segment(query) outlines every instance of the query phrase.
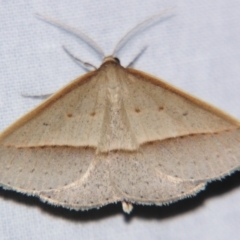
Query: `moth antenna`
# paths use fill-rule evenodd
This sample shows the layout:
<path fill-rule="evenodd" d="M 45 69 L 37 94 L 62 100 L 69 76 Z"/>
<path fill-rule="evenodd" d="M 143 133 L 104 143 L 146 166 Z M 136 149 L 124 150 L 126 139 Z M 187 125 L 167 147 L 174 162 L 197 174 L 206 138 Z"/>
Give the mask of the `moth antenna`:
<path fill-rule="evenodd" d="M 92 69 L 97 70 L 97 67 L 96 67 L 92 64 L 84 61 L 80 59 L 73 54 L 64 46 L 62 46 L 65 52 L 75 61 L 79 62 L 83 68 L 87 70 L 87 71 L 91 71 L 90 68 L 94 68 Z"/>
<path fill-rule="evenodd" d="M 139 59 L 146 50 L 147 48 L 147 46 L 143 47 L 142 49 L 134 58 L 127 66 L 127 68 L 129 68 L 133 66 L 135 62 Z"/>
<path fill-rule="evenodd" d="M 105 55 L 101 47 L 91 38 L 82 32 L 78 30 L 63 23 L 49 17 L 44 16 L 38 13 L 36 13 L 36 16 L 40 19 L 44 21 L 62 29 L 80 38 L 85 42 L 98 53 L 101 57 L 102 58 L 104 58 Z"/>
<path fill-rule="evenodd" d="M 144 29 L 151 25 L 160 20 L 159 18 L 161 17 L 176 7 L 171 7 L 173 8 L 164 9 L 166 10 L 162 11 L 155 15 L 148 18 L 142 22 L 138 24 L 124 35 L 116 45 L 115 49 L 113 51 L 112 56 L 115 56 L 124 46 L 137 32 L 139 32 Z"/>
<path fill-rule="evenodd" d="M 40 99 L 46 99 L 52 95 L 54 94 L 47 94 L 39 95 L 35 95 L 21 94 L 21 96 L 25 98 Z"/>

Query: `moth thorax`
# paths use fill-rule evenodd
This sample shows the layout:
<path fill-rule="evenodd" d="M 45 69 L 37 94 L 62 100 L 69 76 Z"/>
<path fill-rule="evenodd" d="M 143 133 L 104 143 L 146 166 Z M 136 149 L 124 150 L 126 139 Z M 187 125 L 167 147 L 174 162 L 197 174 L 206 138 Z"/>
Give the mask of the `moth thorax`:
<path fill-rule="evenodd" d="M 120 87 L 118 86 L 113 88 L 109 87 L 107 89 L 107 94 L 109 101 L 114 109 L 119 109 L 120 107 Z"/>

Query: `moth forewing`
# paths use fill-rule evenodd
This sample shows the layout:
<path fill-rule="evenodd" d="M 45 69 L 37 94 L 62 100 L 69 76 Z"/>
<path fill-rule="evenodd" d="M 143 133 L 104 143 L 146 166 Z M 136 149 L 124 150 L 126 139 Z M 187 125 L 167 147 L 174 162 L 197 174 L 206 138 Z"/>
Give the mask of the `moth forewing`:
<path fill-rule="evenodd" d="M 134 69 L 122 67 L 118 59 L 112 55 L 104 58 L 100 68 L 84 75 L 64 87 L 33 110 L 21 118 L 5 130 L 0 136 L 0 183 L 2 187 L 37 196 L 41 199 L 55 205 L 77 210 L 83 210 L 100 207 L 110 203 L 121 202 L 124 211 L 129 214 L 132 209 L 132 204 L 158 205 L 167 204 L 195 194 L 204 188 L 207 182 L 221 178 L 240 168 L 240 122 L 227 114 L 200 100 L 155 77 Z M 91 43 L 99 54 L 104 54 L 99 46 L 93 40 Z M 123 37 L 115 51 L 119 50 L 127 40 Z M 77 33 L 80 37 L 86 40 L 87 36 Z M 55 20 L 46 20 L 56 24 Z"/>

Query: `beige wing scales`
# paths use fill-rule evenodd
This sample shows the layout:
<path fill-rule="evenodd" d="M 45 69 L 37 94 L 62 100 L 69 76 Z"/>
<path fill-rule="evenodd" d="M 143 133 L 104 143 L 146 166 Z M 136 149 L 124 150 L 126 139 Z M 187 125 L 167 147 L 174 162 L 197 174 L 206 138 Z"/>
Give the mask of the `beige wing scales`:
<path fill-rule="evenodd" d="M 128 116 L 131 127 L 140 145 L 139 151 L 143 153 L 149 164 L 153 166 L 163 173 L 168 175 L 186 180 L 207 181 L 222 177 L 240 168 L 240 124 L 238 121 L 217 109 L 177 89 L 162 81 L 136 70 L 128 69 L 126 76 L 125 87 L 128 93 L 125 97 L 124 105 Z"/>
<path fill-rule="evenodd" d="M 239 122 L 218 110 L 184 93 L 169 85 L 150 76 L 135 70 L 124 69 L 115 62 L 106 62 L 100 69 L 81 78 L 61 90 L 44 103 L 11 126 L 0 137 L 0 182 L 2 186 L 32 195 L 37 195 L 42 199 L 51 203 L 75 209 L 85 209 L 102 206 L 111 202 L 123 201 L 146 204 L 163 204 L 195 194 L 203 188 L 207 182 L 224 176 L 240 168 L 240 152 L 239 147 L 240 137 Z"/>
<path fill-rule="evenodd" d="M 56 145 L 57 146 L 88 146 L 97 147 L 101 134 L 101 125 L 103 122 L 106 106 L 106 89 L 105 79 L 103 78 L 96 77 L 94 73 L 89 73 L 70 84 L 47 100 L 37 108 L 25 116 L 4 132 L 0 138 L 0 142 L 6 146 L 25 147 L 48 146 Z"/>
<path fill-rule="evenodd" d="M 198 135 L 183 137 L 185 138 L 167 140 L 161 143 L 156 142 L 152 145 L 145 145 L 144 150 L 155 165 L 155 167 L 163 172 L 172 176 L 179 177 L 182 179 L 198 181 L 202 180 L 209 181 L 221 178 L 240 168 L 240 151 L 239 147 L 240 143 L 240 129 L 221 132 L 217 134 Z M 162 157 L 155 157 L 160 156 Z"/>
<path fill-rule="evenodd" d="M 34 195 L 38 194 L 41 190 L 57 189 L 70 184 L 77 180 L 82 178 L 87 171 L 95 155 L 93 150 L 87 149 L 79 149 L 68 147 L 59 147 L 53 148 L 49 147 L 39 148 L 23 148 L 19 149 L 12 147 L 8 147 L 0 146 L 0 182 L 4 187 L 14 189 L 21 192 Z"/>
<path fill-rule="evenodd" d="M 44 200 L 57 205 L 61 205 L 76 210 L 81 209 L 83 210 L 95 207 L 100 207 L 109 203 L 121 201 L 126 201 L 141 204 L 157 204 L 162 205 L 183 198 L 190 195 L 194 195 L 205 187 L 205 182 L 201 181 L 192 181 L 184 180 L 156 171 L 150 163 L 149 165 L 149 159 L 145 158 L 143 154 L 139 153 L 129 153 L 119 152 L 117 153 L 110 153 L 109 156 L 102 154 L 97 155 L 95 160 L 92 164 L 88 171 L 88 176 L 72 183 L 67 186 L 62 188 L 43 191 L 39 192 L 39 196 Z"/>
<path fill-rule="evenodd" d="M 40 198 L 51 203 L 55 205 L 60 205 L 71 209 L 80 210 L 86 210 L 90 208 L 98 208 L 109 203 L 121 201 L 121 196 L 117 194 L 114 188 L 111 183 L 109 168 L 106 154 L 95 154 L 95 158 L 91 160 L 90 166 L 87 171 L 83 177 L 62 188 L 46 190 L 39 192 Z"/>
<path fill-rule="evenodd" d="M 197 193 L 205 187 L 205 181 L 195 181 L 182 179 L 165 173 L 160 169 L 155 167 L 150 158 L 152 156 L 140 151 L 136 153 L 120 152 L 110 154 L 111 164 L 109 165 L 110 169 L 112 184 L 115 189 L 115 192 L 125 200 L 131 202 L 142 204 L 156 204 L 160 205 L 175 201 Z"/>
<path fill-rule="evenodd" d="M 125 73 L 126 79 L 124 84 L 126 94 L 124 96 L 124 105 L 130 122 L 132 131 L 134 132 L 139 143 L 142 144 L 151 141 L 168 139 L 192 134 L 205 133 L 214 133 L 226 130 L 234 129 L 240 126 L 239 122 L 220 111 L 197 99 L 157 79 L 136 70 L 128 69 L 128 73 Z"/>

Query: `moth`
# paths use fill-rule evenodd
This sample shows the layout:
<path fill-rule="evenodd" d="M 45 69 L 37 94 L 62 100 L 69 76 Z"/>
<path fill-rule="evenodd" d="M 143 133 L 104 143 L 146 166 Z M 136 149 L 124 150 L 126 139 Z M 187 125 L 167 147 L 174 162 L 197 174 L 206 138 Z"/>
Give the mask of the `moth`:
<path fill-rule="evenodd" d="M 132 204 L 155 205 L 167 204 L 196 194 L 205 187 L 208 182 L 221 178 L 232 173 L 240 168 L 240 122 L 218 109 L 151 75 L 129 67 L 123 67 L 115 54 L 126 42 L 124 37 L 111 56 L 103 56 L 103 61 L 100 67 L 78 78 L 51 96 L 36 108 L 21 118 L 0 134 L 0 185 L 5 189 L 9 189 L 29 195 L 37 196 L 43 201 L 70 209 L 83 210 L 98 208 L 111 203 L 122 202 L 123 210 L 129 214 L 133 208 Z M 78 33 L 80 37 L 89 41 L 98 52 L 103 53 L 101 49 L 90 39 L 86 35 Z M 132 31 L 125 36 L 132 35 Z"/>

